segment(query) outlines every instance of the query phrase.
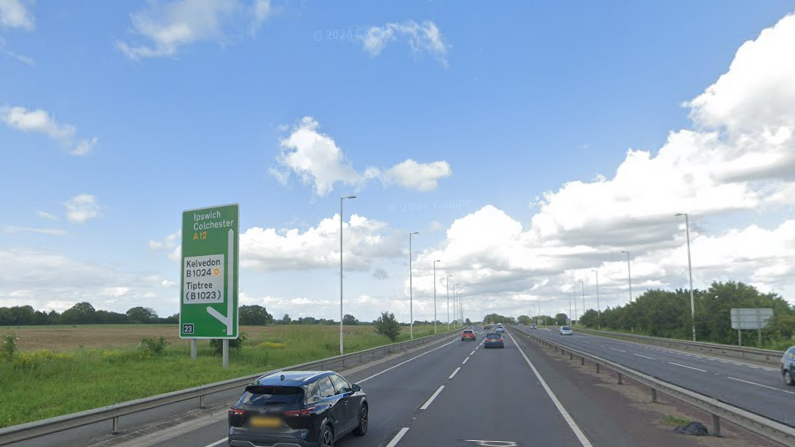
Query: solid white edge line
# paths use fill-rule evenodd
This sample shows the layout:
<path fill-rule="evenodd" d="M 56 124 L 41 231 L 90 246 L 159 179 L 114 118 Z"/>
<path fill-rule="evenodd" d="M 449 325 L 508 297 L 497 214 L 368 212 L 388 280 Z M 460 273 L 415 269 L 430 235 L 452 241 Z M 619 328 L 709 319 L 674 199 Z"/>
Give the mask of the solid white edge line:
<path fill-rule="evenodd" d="M 471 357 L 467 357 L 467 359 L 466 357 L 462 363 L 462 365 L 466 364 L 466 363 L 469 359 Z"/>
<path fill-rule="evenodd" d="M 656 360 L 656 358 L 655 358 L 641 354 L 633 353 L 633 355 L 644 358 L 651 360 Z"/>
<path fill-rule="evenodd" d="M 357 383 L 363 383 L 369 380 L 387 372 L 423 356 L 442 348 L 454 343 L 458 340 L 456 339 L 443 345 L 437 347 L 431 350 L 425 352 L 419 355 L 409 359 L 375 374 L 363 379 L 356 382 Z"/>
<path fill-rule="evenodd" d="M 408 427 L 403 427 L 395 436 L 386 447 L 395 447 L 406 433 L 409 429 Z"/>
<path fill-rule="evenodd" d="M 445 387 L 444 385 L 441 385 L 427 401 L 423 405 L 420 409 L 422 410 L 426 410 L 432 403 L 435 399 L 442 391 Z"/>
<path fill-rule="evenodd" d="M 727 376 L 728 379 L 740 382 L 747 384 L 753 385 L 764 388 L 772 390 L 779 391 L 790 394 L 795 394 L 795 392 L 790 391 L 781 389 L 766 385 L 761 384 L 754 382 L 741 379 L 729 376 Z"/>
<path fill-rule="evenodd" d="M 209 444 L 206 446 L 204 447 L 215 447 L 225 442 L 227 442 L 228 438 L 226 437 L 222 439 L 213 443 Z"/>
<path fill-rule="evenodd" d="M 705 373 L 707 372 L 706 370 L 690 366 L 677 363 L 673 362 L 665 362 L 672 365 L 673 365 L 698 371 Z"/>
<path fill-rule="evenodd" d="M 460 371 L 461 367 L 457 367 L 449 377 L 448 380 L 449 380 L 453 379 L 456 374 Z"/>
<path fill-rule="evenodd" d="M 509 332 L 507 333 L 514 343 L 520 353 L 532 370 L 554 404 L 576 436 L 582 445 L 584 447 L 593 447 L 593 446 L 571 416 L 559 401 L 546 382 L 515 340 Z"/>

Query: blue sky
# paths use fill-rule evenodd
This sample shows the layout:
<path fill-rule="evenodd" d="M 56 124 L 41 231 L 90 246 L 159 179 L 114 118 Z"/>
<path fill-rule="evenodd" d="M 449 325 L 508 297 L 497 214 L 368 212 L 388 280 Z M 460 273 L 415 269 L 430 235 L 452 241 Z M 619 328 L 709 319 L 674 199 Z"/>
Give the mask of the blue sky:
<path fill-rule="evenodd" d="M 691 213 L 703 248 L 737 235 L 776 238 L 792 219 L 791 180 L 766 177 L 766 184 L 694 185 L 677 196 L 663 176 L 647 196 L 617 180 L 619 166 L 630 172 L 627 150 L 646 151 L 652 159 L 671 144 L 670 133 L 721 131 L 723 147 L 744 147 L 733 134 L 754 135 L 775 124 L 786 131 L 792 122 L 756 123 L 730 101 L 707 100 L 700 109 L 685 105 L 728 73 L 740 47 L 793 12 L 791 2 L 704 1 L 700 2 L 556 1 L 504 2 L 339 2 L 267 1 L 43 2 L 0 0 L 0 153 L 3 159 L 0 264 L 9 263 L 0 283 L 0 304 L 63 310 L 79 300 L 118 312 L 143 304 L 166 316 L 178 310 L 179 265 L 168 237 L 179 229 L 181 210 L 226 203 L 240 203 L 242 230 L 274 229 L 284 240 L 251 233 L 245 239 L 241 285 L 247 304 L 262 304 L 275 313 L 334 317 L 338 290 L 337 264 L 316 258 L 336 259 L 332 230 L 315 232 L 338 212 L 340 194 L 357 193 L 358 199 L 346 203 L 346 223 L 352 213 L 369 221 L 352 240 L 352 266 L 346 277 L 350 313 L 367 320 L 388 309 L 406 321 L 408 231 L 421 231 L 415 239 L 415 317 L 431 318 L 432 279 L 427 278 L 434 257 L 458 280 L 473 312 L 478 309 L 519 316 L 541 303 L 546 312 L 568 311 L 567 288 L 594 268 L 604 269 L 606 301 L 614 305 L 626 301 L 617 253 L 626 248 L 639 256 L 637 287 L 683 287 L 682 240 L 677 220 L 647 239 L 608 245 L 595 229 L 615 226 L 623 217 L 604 202 L 599 209 L 575 212 L 598 189 L 612 190 L 612 202 L 670 200 L 671 211 Z M 748 266 L 718 270 L 736 251 L 702 253 L 698 287 L 719 279 L 743 280 L 786 295 L 794 290 L 780 244 L 776 253 L 759 253 Z M 740 70 L 722 91 L 727 98 L 784 80 L 749 78 Z M 780 150 L 748 149 L 747 156 L 761 162 L 790 155 L 792 140 L 779 133 Z M 334 160 L 326 191 L 318 188 L 327 155 Z M 302 135 L 322 140 L 315 148 L 283 143 Z M 523 263 L 543 248 L 556 247 L 548 262 Z M 287 160 L 290 154 L 312 162 L 313 169 L 303 172 Z M 513 235 L 504 240 L 482 234 L 491 230 Z M 564 186 L 579 181 L 584 184 L 582 195 Z M 774 64 L 777 58 L 759 49 L 761 60 Z M 708 205 L 682 199 L 712 196 Z M 389 171 L 409 159 L 419 164 Z M 772 234 L 753 236 L 752 225 Z M 385 280 L 372 277 L 378 269 L 387 273 Z M 517 243 L 529 251 L 514 254 Z M 741 159 L 726 159 L 728 169 Z"/>

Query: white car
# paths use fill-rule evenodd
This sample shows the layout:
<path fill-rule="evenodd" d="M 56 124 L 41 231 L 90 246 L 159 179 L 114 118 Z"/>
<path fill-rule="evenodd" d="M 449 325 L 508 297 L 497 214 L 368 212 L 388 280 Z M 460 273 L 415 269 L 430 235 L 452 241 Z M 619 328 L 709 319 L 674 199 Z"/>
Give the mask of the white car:
<path fill-rule="evenodd" d="M 569 326 L 561 326 L 559 329 L 559 334 L 562 335 L 572 335 L 573 333 L 572 328 Z"/>

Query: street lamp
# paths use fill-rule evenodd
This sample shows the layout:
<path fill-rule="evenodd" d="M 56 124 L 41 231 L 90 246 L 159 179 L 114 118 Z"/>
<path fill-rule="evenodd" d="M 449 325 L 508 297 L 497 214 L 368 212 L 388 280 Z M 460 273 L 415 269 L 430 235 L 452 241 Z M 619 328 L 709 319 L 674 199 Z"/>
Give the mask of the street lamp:
<path fill-rule="evenodd" d="M 595 273 L 596 279 L 596 295 L 597 301 L 598 323 L 598 327 L 601 331 L 601 315 L 599 299 L 599 289 L 598 274 L 598 270 L 593 269 L 591 270 Z"/>
<path fill-rule="evenodd" d="M 685 216 L 687 241 L 688 255 L 689 278 L 690 288 L 691 318 L 692 338 L 695 343 L 696 340 L 695 320 L 694 311 L 694 301 L 693 290 L 692 271 L 692 267 L 690 247 L 689 226 L 689 215 L 686 213 L 679 213 L 675 215 L 676 217 Z"/>
<path fill-rule="evenodd" d="M 340 355 L 344 355 L 344 342 L 343 319 L 343 201 L 346 199 L 356 199 L 355 195 L 346 196 L 340 197 Z"/>
<path fill-rule="evenodd" d="M 457 308 L 458 310 L 457 303 L 457 288 L 459 284 L 454 284 L 454 296 L 453 300 L 454 308 L 454 318 L 453 323 L 454 321 L 454 327 L 455 329 L 457 319 L 458 317 L 458 313 Z"/>
<path fill-rule="evenodd" d="M 439 260 L 434 260 L 433 263 L 433 275 L 434 285 L 433 289 L 434 293 L 434 333 L 437 333 L 437 328 L 436 324 L 437 320 L 436 296 L 436 271 L 435 264 L 438 262 L 442 262 Z"/>
<path fill-rule="evenodd" d="M 631 303 L 633 299 L 632 295 L 631 280 L 630 254 L 629 251 L 624 250 L 626 251 L 622 251 L 622 253 L 626 253 L 627 257 L 628 278 L 629 290 L 630 301 Z"/>
<path fill-rule="evenodd" d="M 582 295 L 583 309 L 584 314 L 585 312 L 585 301 L 584 288 L 584 284 L 583 280 L 579 280 L 579 282 L 582 288 Z"/>
<path fill-rule="evenodd" d="M 420 234 L 417 232 L 413 232 L 409 234 L 409 248 L 410 261 L 409 265 L 410 275 L 410 339 L 414 340 L 413 339 L 413 298 L 412 277 L 412 249 L 411 247 L 412 235 Z"/>
<path fill-rule="evenodd" d="M 569 313 L 568 320 L 570 326 L 572 323 L 572 297 L 570 293 L 569 295 Z"/>
<path fill-rule="evenodd" d="M 447 324 L 448 328 L 448 332 L 450 329 L 450 310 L 449 283 L 449 279 L 453 276 L 451 275 L 446 275 L 446 283 L 447 305 L 447 317 L 448 322 Z"/>

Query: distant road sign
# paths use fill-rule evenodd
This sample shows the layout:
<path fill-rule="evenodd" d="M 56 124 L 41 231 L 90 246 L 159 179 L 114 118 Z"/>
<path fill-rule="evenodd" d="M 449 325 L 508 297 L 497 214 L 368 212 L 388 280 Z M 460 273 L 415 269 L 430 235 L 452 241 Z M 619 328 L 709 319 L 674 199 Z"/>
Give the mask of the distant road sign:
<path fill-rule="evenodd" d="M 191 339 L 234 339 L 238 337 L 238 298 L 239 206 L 235 204 L 194 210 L 183 211 L 182 228 L 181 268 L 182 276 L 180 304 L 180 337 Z"/>
<path fill-rule="evenodd" d="M 731 325 L 733 329 L 761 329 L 765 327 L 773 316 L 773 308 L 731 308 Z"/>

